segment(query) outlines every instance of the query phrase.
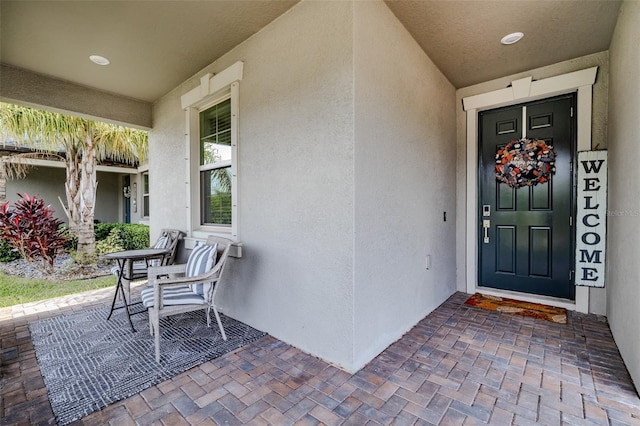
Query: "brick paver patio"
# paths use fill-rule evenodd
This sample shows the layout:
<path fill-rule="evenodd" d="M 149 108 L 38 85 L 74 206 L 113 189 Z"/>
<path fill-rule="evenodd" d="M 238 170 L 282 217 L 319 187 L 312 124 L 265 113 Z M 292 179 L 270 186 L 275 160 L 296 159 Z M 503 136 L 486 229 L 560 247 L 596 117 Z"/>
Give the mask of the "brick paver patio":
<path fill-rule="evenodd" d="M 606 319 L 592 315 L 569 313 L 567 326 L 474 308 L 463 304 L 468 295 L 458 292 L 354 376 L 269 336 L 239 350 L 202 365 L 88 416 L 77 423 L 88 425 L 242 425 L 347 425 L 427 425 L 431 424 L 554 425 L 640 425 L 640 401 L 610 333 Z M 0 413 L 3 424 L 55 424 L 54 418 L 30 338 L 28 323 L 37 319 L 72 311 L 108 301 L 112 288 L 39 303 L 0 309 L 0 332 L 2 356 Z"/>

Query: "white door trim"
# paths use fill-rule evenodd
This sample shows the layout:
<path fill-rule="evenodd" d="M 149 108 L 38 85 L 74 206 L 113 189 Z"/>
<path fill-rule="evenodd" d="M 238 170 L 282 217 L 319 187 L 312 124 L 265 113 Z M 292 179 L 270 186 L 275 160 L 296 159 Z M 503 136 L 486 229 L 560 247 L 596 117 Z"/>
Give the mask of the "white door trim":
<path fill-rule="evenodd" d="M 475 293 L 478 289 L 477 281 L 478 261 L 478 222 L 477 217 L 478 207 L 477 203 L 478 187 L 478 127 L 477 118 L 480 111 L 547 98 L 563 94 L 577 92 L 577 151 L 591 150 L 592 87 L 595 82 L 598 66 L 536 81 L 529 77 L 512 81 L 511 87 L 463 98 L 463 108 L 466 112 L 467 148 L 466 168 L 467 174 L 466 186 L 467 192 L 466 227 L 466 285 L 468 293 Z M 589 311 L 589 287 L 576 287 L 575 301 L 517 293 L 518 299 L 563 307 L 585 313 Z M 483 293 L 499 295 L 517 294 L 512 292 L 482 288 Z"/>

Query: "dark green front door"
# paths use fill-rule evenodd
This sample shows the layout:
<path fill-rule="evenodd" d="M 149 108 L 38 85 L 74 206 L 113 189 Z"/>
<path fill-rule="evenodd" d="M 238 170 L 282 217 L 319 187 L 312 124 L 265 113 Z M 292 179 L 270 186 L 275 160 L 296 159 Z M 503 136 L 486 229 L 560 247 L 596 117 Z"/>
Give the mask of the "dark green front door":
<path fill-rule="evenodd" d="M 564 298 L 573 300 L 575 296 L 572 273 L 573 237 L 572 221 L 574 198 L 573 184 L 575 125 L 573 114 L 575 98 L 572 94 L 561 97 L 483 112 L 479 115 L 480 155 L 479 198 L 479 286 Z M 525 137 L 540 139 L 551 145 L 556 153 L 556 171 L 550 182 L 521 187 L 516 189 L 497 181 L 495 171 L 496 152 L 510 142 Z"/>

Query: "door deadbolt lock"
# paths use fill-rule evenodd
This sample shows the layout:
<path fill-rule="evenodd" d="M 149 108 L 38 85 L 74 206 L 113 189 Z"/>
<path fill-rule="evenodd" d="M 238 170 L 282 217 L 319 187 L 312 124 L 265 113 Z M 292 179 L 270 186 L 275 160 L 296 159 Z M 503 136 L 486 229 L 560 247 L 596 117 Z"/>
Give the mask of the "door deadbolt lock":
<path fill-rule="evenodd" d="M 485 217 L 489 217 L 491 213 L 491 210 L 490 205 L 483 205 L 482 209 L 484 218 Z"/>
<path fill-rule="evenodd" d="M 483 241 L 485 244 L 490 242 L 489 241 L 488 231 L 490 227 L 490 220 L 485 219 L 483 222 L 484 237 Z"/>

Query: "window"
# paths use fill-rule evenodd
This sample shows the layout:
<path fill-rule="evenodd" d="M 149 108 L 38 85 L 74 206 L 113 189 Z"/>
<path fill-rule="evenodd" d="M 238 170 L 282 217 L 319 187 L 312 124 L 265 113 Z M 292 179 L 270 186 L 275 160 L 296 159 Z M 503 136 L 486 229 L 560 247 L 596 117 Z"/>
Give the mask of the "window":
<path fill-rule="evenodd" d="M 201 214 L 200 223 L 204 225 L 231 226 L 232 222 L 232 177 L 231 170 L 232 166 L 231 131 L 231 99 L 226 99 L 204 110 L 199 113 L 200 131 L 200 199 Z"/>
<path fill-rule="evenodd" d="M 243 75 L 243 62 L 237 62 L 214 75 L 209 73 L 202 76 L 199 85 L 181 96 L 181 105 L 186 113 L 186 160 L 188 164 L 186 186 L 187 206 L 187 226 L 193 236 L 202 237 L 213 234 L 222 234 L 236 239 L 238 235 L 238 199 L 237 195 L 239 98 L 239 84 Z"/>
<path fill-rule="evenodd" d="M 149 174 L 150 173 L 146 172 L 142 174 L 142 185 L 143 189 L 142 193 L 143 203 L 143 217 L 150 217 L 149 194 Z"/>

